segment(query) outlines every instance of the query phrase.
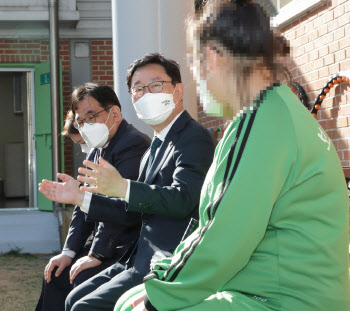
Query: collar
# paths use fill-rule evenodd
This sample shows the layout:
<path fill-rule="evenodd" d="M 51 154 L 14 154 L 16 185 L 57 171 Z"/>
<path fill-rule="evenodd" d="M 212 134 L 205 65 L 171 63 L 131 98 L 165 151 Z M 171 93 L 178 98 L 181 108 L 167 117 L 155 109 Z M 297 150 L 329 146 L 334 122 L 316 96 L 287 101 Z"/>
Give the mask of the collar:
<path fill-rule="evenodd" d="M 176 116 L 169 125 L 164 128 L 158 135 L 153 135 L 156 136 L 161 140 L 164 141 L 168 133 L 173 125 L 180 116 L 185 110 L 182 111 L 177 115 Z"/>

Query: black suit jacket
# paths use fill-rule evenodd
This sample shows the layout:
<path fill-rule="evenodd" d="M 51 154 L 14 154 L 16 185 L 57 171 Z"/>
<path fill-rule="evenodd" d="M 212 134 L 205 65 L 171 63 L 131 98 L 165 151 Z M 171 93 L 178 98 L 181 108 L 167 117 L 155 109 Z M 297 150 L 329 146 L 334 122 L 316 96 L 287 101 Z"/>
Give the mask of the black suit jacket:
<path fill-rule="evenodd" d="M 80 210 L 80 207 L 76 206 L 75 207 L 67 238 L 65 244 L 64 249 L 74 250 L 77 254 L 82 250 L 85 244 L 91 243 L 91 250 L 108 258 L 113 257 L 121 257 L 125 252 L 138 237 L 141 224 L 141 217 L 135 213 L 130 217 L 128 222 L 118 224 L 91 222 L 86 219 L 86 214 Z M 150 140 L 148 137 L 140 132 L 123 119 L 115 135 L 113 136 L 108 145 L 102 152 L 102 157 L 116 168 L 124 178 L 135 180 L 137 177 L 140 163 L 142 156 L 149 146 Z M 89 155 L 89 160 L 95 161 L 97 149 L 94 149 Z"/>
<path fill-rule="evenodd" d="M 128 217 L 132 217 L 138 213 L 142 213 L 142 227 L 135 256 L 135 267 L 141 271 L 148 272 L 152 256 L 157 251 L 172 253 L 180 241 L 191 218 L 198 218 L 198 207 L 201 188 L 208 169 L 211 164 L 215 148 L 215 141 L 212 135 L 189 115 L 185 110 L 172 126 L 158 152 L 147 176 L 146 171 L 149 155 L 149 149 L 145 154 L 141 163 L 138 181 L 131 181 L 129 203 L 117 198 L 108 198 L 93 194 L 87 219 L 120 223 L 129 222 Z M 128 214 L 124 213 L 127 208 Z"/>

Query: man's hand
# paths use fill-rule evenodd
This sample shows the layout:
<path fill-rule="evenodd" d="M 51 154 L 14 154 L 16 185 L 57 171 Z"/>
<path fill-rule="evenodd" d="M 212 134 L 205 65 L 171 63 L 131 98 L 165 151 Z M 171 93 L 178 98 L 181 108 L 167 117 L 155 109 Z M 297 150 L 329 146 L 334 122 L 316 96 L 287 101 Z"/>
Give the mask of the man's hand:
<path fill-rule="evenodd" d="M 81 207 L 84 198 L 84 194 L 79 188 L 80 183 L 70 176 L 65 174 L 58 173 L 57 177 L 64 182 L 57 182 L 46 180 L 44 179 L 39 185 L 39 190 L 44 196 L 50 200 L 62 203 L 69 204 L 77 205 Z"/>
<path fill-rule="evenodd" d="M 125 198 L 126 193 L 127 189 L 128 183 L 126 179 L 122 178 L 118 171 L 110 164 L 102 158 L 100 156 L 99 163 L 101 164 L 96 164 L 90 161 L 84 161 L 83 164 L 91 169 L 91 170 L 80 167 L 77 171 L 82 174 L 87 176 L 82 176 L 80 175 L 76 178 L 81 182 L 91 185 L 89 188 L 84 186 L 80 187 L 80 190 L 92 192 L 93 193 L 97 193 L 111 197 L 116 197 Z"/>
<path fill-rule="evenodd" d="M 72 258 L 64 254 L 60 254 L 50 259 L 49 263 L 46 266 L 44 272 L 44 277 L 48 284 L 51 280 L 51 274 L 55 267 L 58 267 L 57 272 L 56 270 L 55 276 L 57 277 L 61 274 L 64 269 L 72 263 Z"/>
<path fill-rule="evenodd" d="M 79 273 L 84 270 L 98 266 L 102 263 L 101 261 L 95 258 L 87 256 L 85 256 L 77 260 L 71 268 L 70 273 L 70 283 L 72 284 L 74 280 Z"/>
<path fill-rule="evenodd" d="M 144 305 L 144 299 L 146 295 L 146 290 L 144 290 L 142 291 L 131 298 L 128 302 L 132 308 L 133 311 L 147 311 L 147 310 Z"/>

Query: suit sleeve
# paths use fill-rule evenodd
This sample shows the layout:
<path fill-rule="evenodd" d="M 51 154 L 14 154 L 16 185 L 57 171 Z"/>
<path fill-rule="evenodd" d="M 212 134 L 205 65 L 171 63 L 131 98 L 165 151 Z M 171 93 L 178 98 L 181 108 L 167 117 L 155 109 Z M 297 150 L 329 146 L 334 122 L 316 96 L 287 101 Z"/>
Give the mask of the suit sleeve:
<path fill-rule="evenodd" d="M 87 239 L 94 229 L 94 224 L 90 222 L 86 222 L 85 213 L 81 211 L 79 207 L 75 206 L 73 213 L 71 222 L 66 240 L 63 249 L 71 250 L 77 253 L 83 248 Z"/>
<path fill-rule="evenodd" d="M 111 257 L 116 247 L 124 242 L 120 240 L 119 234 L 122 228 L 120 227 L 129 227 L 130 229 L 139 227 L 141 223 L 141 215 L 137 213 L 127 213 L 123 201 L 119 199 L 114 199 L 104 196 L 93 194 L 90 205 L 89 212 L 87 216 L 87 220 L 100 221 L 91 249 L 96 252 L 106 257 Z M 138 172 L 141 159 L 144 152 L 148 147 L 147 141 L 140 137 L 128 138 L 133 143 L 125 147 L 122 152 L 116 153 L 117 154 L 112 153 L 111 158 L 107 159 L 119 172 L 123 178 L 136 179 L 138 175 Z M 111 222 L 111 219 L 117 219 L 118 221 Z M 110 212 L 114 213 L 114 217 L 111 217 Z"/>
<path fill-rule="evenodd" d="M 191 235 L 178 247 L 171 264 L 161 263 L 145 279 L 145 285 L 147 293 L 146 303 L 150 310 L 181 310 L 198 304 L 210 296 L 216 293 L 247 265 L 254 251 L 264 237 L 272 210 L 286 181 L 295 159 L 296 147 L 292 125 L 282 118 L 277 121 L 282 128 L 271 126 L 271 131 L 260 127 L 251 132 L 241 158 L 234 156 L 231 168 L 239 161 L 235 176 L 217 208 L 201 213 L 201 221 L 202 227 Z M 213 188 L 220 188 L 222 184 L 213 184 Z"/>
<path fill-rule="evenodd" d="M 175 144 L 175 150 L 173 155 L 175 166 L 174 168 L 165 168 L 158 173 L 164 176 L 168 169 L 171 180 L 170 186 L 165 186 L 151 185 L 135 181 L 130 181 L 130 190 L 129 203 L 127 207 L 128 211 L 150 214 L 164 215 L 176 219 L 182 219 L 190 215 L 198 204 L 201 189 L 208 169 L 212 162 L 215 146 L 213 138 L 208 132 L 202 129 L 195 134 L 182 135 L 183 139 Z"/>

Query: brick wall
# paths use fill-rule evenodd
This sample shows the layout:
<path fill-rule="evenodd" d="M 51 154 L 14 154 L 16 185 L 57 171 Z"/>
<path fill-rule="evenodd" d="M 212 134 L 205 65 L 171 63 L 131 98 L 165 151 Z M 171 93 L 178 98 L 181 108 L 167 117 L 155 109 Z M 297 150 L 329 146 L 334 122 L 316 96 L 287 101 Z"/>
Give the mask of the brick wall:
<path fill-rule="evenodd" d="M 310 104 L 313 104 L 319 92 L 332 75 L 344 70 L 350 70 L 350 2 L 346 0 L 331 0 L 326 3 L 296 20 L 282 30 L 282 34 L 289 40 L 293 49 L 291 61 L 286 65 L 291 72 L 294 81 L 299 83 L 303 86 L 307 93 L 309 98 Z M 350 150 L 349 146 L 350 128 L 348 127 L 350 123 L 350 85 L 344 82 L 331 89 L 331 91 L 326 97 L 316 118 L 332 140 L 337 150 L 343 166 L 350 166 Z"/>
<path fill-rule="evenodd" d="M 91 40 L 91 50 L 92 72 L 92 81 L 102 84 L 105 84 L 113 88 L 113 57 L 112 44 L 112 40 Z"/>
<path fill-rule="evenodd" d="M 48 40 L 0 40 L 0 63 L 41 63 L 49 61 L 50 55 Z M 113 87 L 113 63 L 112 40 L 91 40 L 91 64 L 92 80 L 99 83 L 106 84 Z M 72 88 L 71 81 L 70 45 L 70 40 L 60 40 L 59 47 L 60 58 L 62 63 L 62 87 L 64 114 L 70 109 L 71 93 Z M 65 169 L 66 173 L 71 175 L 73 171 L 72 150 L 72 141 L 66 137 L 64 146 L 65 164 Z"/>

